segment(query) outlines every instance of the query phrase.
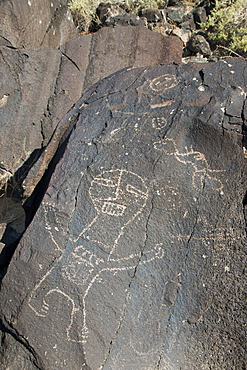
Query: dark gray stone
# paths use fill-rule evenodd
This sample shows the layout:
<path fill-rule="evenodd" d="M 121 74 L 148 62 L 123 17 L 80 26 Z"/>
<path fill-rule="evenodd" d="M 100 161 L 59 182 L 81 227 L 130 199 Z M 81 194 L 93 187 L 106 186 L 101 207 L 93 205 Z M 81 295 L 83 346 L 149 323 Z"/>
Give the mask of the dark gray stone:
<path fill-rule="evenodd" d="M 0 167 L 0 186 L 2 187 L 29 158 L 35 150 L 40 149 L 47 144 L 58 122 L 79 98 L 82 92 L 98 80 L 124 67 L 133 66 L 154 65 L 162 62 L 181 61 L 182 53 L 182 43 L 175 37 L 167 38 L 141 27 L 119 27 L 113 28 L 105 28 L 95 34 L 83 36 L 72 40 L 64 47 L 63 52 L 51 49 L 45 49 L 34 51 L 23 50 L 22 52 L 5 47 L 0 49 L 0 68 L 2 77 L 0 83 Z"/>
<path fill-rule="evenodd" d="M 206 39 L 202 35 L 198 34 L 194 34 L 191 38 L 187 44 L 188 49 L 194 53 L 199 53 L 205 56 L 210 56 L 212 52 L 209 44 Z"/>
<path fill-rule="evenodd" d="M 2 77 L 0 83 L 0 196 L 6 193 L 0 203 L 0 224 L 3 229 L 0 242 L 5 250 L 0 262 L 1 266 L 6 264 L 12 250 L 11 244 L 20 237 L 25 228 L 25 216 L 21 202 L 31 195 L 37 184 L 62 141 L 66 131 L 73 122 L 65 120 L 61 130 L 54 131 L 59 121 L 79 98 L 82 92 L 98 80 L 124 67 L 133 66 L 153 65 L 163 62 L 180 62 L 182 55 L 182 43 L 175 37 L 166 38 L 160 34 L 154 33 L 142 27 L 123 27 L 119 26 L 115 28 L 104 28 L 99 33 L 84 36 L 74 39 L 67 43 L 62 52 L 54 49 L 43 49 L 34 51 L 26 50 L 19 51 L 3 46 L 0 51 L 0 69 Z M 49 150 L 45 150 L 40 158 L 41 151 L 53 137 Z M 31 214 L 32 210 L 28 209 L 27 214 Z M 7 187 L 7 180 L 11 181 Z M 38 162 L 34 164 L 39 157 Z"/>
<path fill-rule="evenodd" d="M 104 23 L 109 18 L 118 15 L 127 13 L 121 8 L 121 7 L 116 4 L 108 3 L 100 3 L 96 10 L 96 13 L 101 22 Z"/>
<path fill-rule="evenodd" d="M 162 15 L 162 14 L 159 9 L 147 8 L 146 9 L 142 9 L 139 13 L 140 17 L 144 17 L 146 18 L 148 23 L 152 22 L 153 23 L 161 22 L 163 18 Z"/>
<path fill-rule="evenodd" d="M 145 26 L 145 23 L 143 19 L 142 20 L 139 16 L 132 14 L 124 14 L 122 15 L 112 16 L 105 21 L 104 25 L 109 26 L 107 27 L 113 26 L 113 27 L 117 25 L 124 26 Z"/>
<path fill-rule="evenodd" d="M 38 368 L 44 370 L 97 369 L 181 369 L 186 370 L 211 369 L 243 369 L 246 363 L 246 223 L 244 209 L 246 202 L 246 166 L 242 145 L 242 134 L 223 129 L 223 123 L 228 111 L 241 118 L 236 104 L 232 112 L 229 100 L 238 94 L 240 99 L 246 94 L 246 61 L 232 58 L 217 63 L 178 65 L 158 65 L 152 68 L 124 69 L 97 83 L 77 102 L 70 116 L 78 117 L 65 151 L 56 168 L 43 200 L 32 222 L 19 244 L 1 285 L 2 348 L 0 362 L 7 368 L 14 369 L 19 358 L 19 370 Z"/>
<path fill-rule="evenodd" d="M 176 23 L 177 24 L 182 23 L 184 19 L 186 11 L 186 6 L 182 5 L 184 6 L 178 6 L 168 7 L 167 10 L 167 16 L 169 20 Z"/>
<path fill-rule="evenodd" d="M 202 23 L 206 22 L 207 18 L 207 13 L 205 8 L 203 7 L 198 7 L 193 10 L 194 20 L 197 26 L 197 28 L 202 28 L 201 23 Z"/>
<path fill-rule="evenodd" d="M 191 12 L 188 13 L 188 14 L 184 16 L 182 21 L 179 25 L 179 27 L 184 28 L 182 29 L 190 30 L 192 31 L 196 29 L 196 25 L 194 19 L 193 13 Z"/>
<path fill-rule="evenodd" d="M 24 163 L 28 159 L 35 149 L 41 148 L 45 139 L 46 134 L 41 132 L 46 130 L 43 120 L 47 111 L 47 104 L 54 90 L 60 62 L 61 54 L 58 50 L 46 49 L 39 51 L 27 51 L 22 52 L 5 47 L 1 47 L 0 54 L 0 68 L 1 72 L 0 93 L 0 118 L 0 142 L 1 174 L 0 185 L 4 185 L 7 179 L 13 175 Z"/>
<path fill-rule="evenodd" d="M 172 62 L 180 62 L 182 57 L 182 50 L 183 46 L 182 42 L 179 38 L 174 36 L 166 37 L 158 33 L 152 32 L 144 27 L 130 27 L 118 26 L 114 28 L 105 27 L 101 29 L 96 34 L 84 36 L 73 40 L 66 45 L 66 54 L 69 60 L 73 60 L 82 75 L 80 80 L 75 74 L 75 79 L 79 84 L 82 80 L 82 90 L 84 91 L 97 81 L 124 67 L 131 66 L 139 67 L 149 65 L 155 65 L 159 63 Z M 24 183 L 25 192 L 25 196 L 29 196 L 40 179 L 58 147 L 64 132 L 62 131 L 53 135 L 52 144 L 44 153 L 28 175 Z M 58 94 L 58 100 L 54 106 L 52 115 L 55 120 L 61 112 L 61 108 L 68 105 L 68 100 L 65 94 L 61 92 L 65 89 L 60 88 L 61 94 Z M 64 83 L 70 81 L 68 96 L 70 97 L 72 93 L 79 93 L 75 89 L 70 76 L 67 80 L 58 80 Z M 67 128 L 72 123 L 66 119 L 62 121 L 62 126 Z M 65 63 L 65 71 L 67 70 Z"/>
<path fill-rule="evenodd" d="M 168 5 L 169 7 L 176 6 L 182 6 L 183 5 L 183 1 L 181 0 L 168 0 Z"/>

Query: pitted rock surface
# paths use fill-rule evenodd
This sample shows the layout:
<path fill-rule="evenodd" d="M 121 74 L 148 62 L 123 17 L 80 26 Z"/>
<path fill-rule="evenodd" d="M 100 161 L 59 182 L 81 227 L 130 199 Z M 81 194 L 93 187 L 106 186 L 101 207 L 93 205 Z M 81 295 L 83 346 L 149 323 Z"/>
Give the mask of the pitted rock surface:
<path fill-rule="evenodd" d="M 1 2 L 0 13 L 1 22 L 0 27 L 0 45 L 9 46 L 16 48 L 38 49 L 44 47 L 52 47 L 57 48 L 61 46 L 70 39 L 77 36 L 76 29 L 71 15 L 68 9 L 66 0 L 41 0 L 43 1 L 35 0 L 12 0 L 4 1 Z"/>
<path fill-rule="evenodd" d="M 10 369 L 152 369 L 187 370 L 210 369 L 242 369 L 246 363 L 246 279 L 244 267 L 246 263 L 246 226 L 244 208 L 246 201 L 246 167 L 242 144 L 245 121 L 242 113 L 246 96 L 246 61 L 230 59 L 216 64 L 198 65 L 161 65 L 150 68 L 136 68 L 123 70 L 95 84 L 75 105 L 78 117 L 63 156 L 57 165 L 43 200 L 32 222 L 20 242 L 1 285 L 2 350 L 0 363 Z M 242 122 L 232 131 L 224 127 L 225 118 L 230 125 L 230 117 L 242 117 Z"/>

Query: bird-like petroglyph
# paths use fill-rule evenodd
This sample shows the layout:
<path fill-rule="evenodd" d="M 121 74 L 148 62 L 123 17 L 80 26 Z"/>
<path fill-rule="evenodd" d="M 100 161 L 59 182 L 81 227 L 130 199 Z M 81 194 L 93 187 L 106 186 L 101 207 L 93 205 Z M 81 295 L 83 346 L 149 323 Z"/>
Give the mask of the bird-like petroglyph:
<path fill-rule="evenodd" d="M 29 305 L 37 316 L 46 316 L 49 310 L 49 299 L 54 294 L 59 294 L 66 299 L 71 308 L 71 318 L 66 329 L 68 340 L 76 342 L 86 343 L 89 333 L 87 322 L 87 299 L 89 291 L 96 282 L 100 283 L 104 272 L 118 272 L 136 268 L 137 264 L 147 263 L 157 258 L 163 258 L 162 244 L 158 244 L 145 253 L 145 258 L 141 261 L 142 254 L 136 252 L 120 258 L 116 251 L 120 239 L 126 228 L 144 209 L 148 196 L 148 190 L 142 178 L 134 173 L 123 169 L 106 171 L 92 180 L 89 190 L 89 195 L 96 211 L 96 215 L 90 223 L 75 237 L 69 236 L 66 247 L 59 245 L 59 239 L 55 234 L 60 231 L 64 233 L 59 218 L 56 214 L 57 209 L 50 205 L 43 204 L 47 231 L 50 235 L 50 239 L 56 250 L 61 251 L 61 255 L 41 279 L 32 292 L 29 301 Z M 77 295 L 66 290 L 69 281 L 75 287 Z"/>
<path fill-rule="evenodd" d="M 215 170 L 211 169 L 206 159 L 204 154 L 198 151 L 194 151 L 192 146 L 189 148 L 185 147 L 184 153 L 179 151 L 175 142 L 172 138 L 166 138 L 165 140 L 154 143 L 154 148 L 164 152 L 164 154 L 175 157 L 177 161 L 191 167 L 192 171 L 192 184 L 195 188 L 199 189 L 204 187 L 205 183 L 210 184 L 210 187 L 214 190 L 222 191 L 223 185 L 220 179 L 216 177 L 217 174 L 223 172 L 223 170 Z"/>

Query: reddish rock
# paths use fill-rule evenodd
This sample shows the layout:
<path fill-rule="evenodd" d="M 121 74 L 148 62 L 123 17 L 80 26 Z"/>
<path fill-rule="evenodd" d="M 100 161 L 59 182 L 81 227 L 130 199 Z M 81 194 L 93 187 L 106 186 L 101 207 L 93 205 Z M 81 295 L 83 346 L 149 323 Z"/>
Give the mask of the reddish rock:
<path fill-rule="evenodd" d="M 95 82 L 122 68 L 132 66 L 132 67 L 151 66 L 161 63 L 181 62 L 183 45 L 180 39 L 174 36 L 170 37 L 157 33 L 153 32 L 142 26 L 132 27 L 117 26 L 113 28 L 104 27 L 94 34 L 87 35 L 70 41 L 66 46 L 66 53 L 76 64 L 84 76 L 83 90 L 87 89 Z"/>

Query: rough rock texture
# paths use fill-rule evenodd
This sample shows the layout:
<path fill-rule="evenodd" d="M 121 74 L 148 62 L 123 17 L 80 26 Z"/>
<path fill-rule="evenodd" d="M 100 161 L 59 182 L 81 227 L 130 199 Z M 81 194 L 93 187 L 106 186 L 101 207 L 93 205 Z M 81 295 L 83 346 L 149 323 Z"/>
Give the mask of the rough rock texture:
<path fill-rule="evenodd" d="M 6 171 L 5 178 L 3 172 L 1 181 L 4 181 L 8 173 L 10 177 L 30 156 L 34 150 L 41 147 L 44 139 L 43 127 L 42 120 L 47 112 L 47 104 L 51 95 L 53 94 L 59 67 L 61 52 L 51 49 L 47 49 L 39 51 L 28 51 L 22 52 L 5 47 L 1 47 L 0 52 L 1 59 L 0 66 L 1 73 L 0 92 L 1 100 L 0 117 L 0 128 L 1 132 L 0 139 L 0 151 L 1 165 Z"/>
<path fill-rule="evenodd" d="M 44 49 L 36 51 L 25 50 L 20 52 L 3 46 L 0 51 L 0 69 L 2 77 L 0 84 L 0 167 L 0 186 L 4 184 L 24 163 L 36 149 L 40 149 L 48 142 L 57 123 L 79 98 L 84 90 L 100 79 L 124 67 L 153 65 L 163 62 L 180 62 L 182 54 L 182 42 L 176 37 L 167 38 L 141 27 L 117 27 L 101 29 L 98 33 L 77 38 L 67 43 L 63 53 L 53 49 Z"/>
<path fill-rule="evenodd" d="M 100 3 L 96 10 L 96 13 L 100 21 L 100 22 L 104 23 L 105 21 L 111 17 L 114 17 L 115 15 L 126 14 L 126 13 L 119 5 L 110 3 Z"/>
<path fill-rule="evenodd" d="M 9 0 L 2 0 L 0 10 L 0 45 L 7 45 L 18 48 L 24 48 L 37 49 L 41 47 L 54 47 L 56 48 L 62 45 L 71 38 L 76 36 L 76 29 L 71 15 L 68 9 L 66 0 Z"/>
<path fill-rule="evenodd" d="M 242 145 L 242 132 L 245 128 L 247 70 L 245 61 L 230 59 L 214 64 L 169 65 L 123 70 L 94 85 L 77 103 L 77 121 L 62 158 L 58 163 L 38 212 L 21 240 L 1 285 L 2 344 L 0 362 L 5 368 L 16 369 L 68 370 L 73 369 L 167 369 L 171 370 L 226 369 L 245 369 L 246 360 L 246 279 L 244 267 L 246 263 L 246 226 L 244 208 L 246 204 L 246 168 Z M 230 123 L 233 117 L 239 120 L 237 125 Z"/>
<path fill-rule="evenodd" d="M 117 26 L 115 27 L 105 27 L 101 29 L 96 33 L 84 36 L 70 41 L 66 49 L 66 53 L 76 64 L 82 72 L 85 78 L 83 86 L 84 90 L 92 86 L 92 84 L 101 79 L 122 68 L 130 66 L 138 67 L 145 66 L 152 66 L 161 63 L 181 62 L 183 46 L 181 40 L 177 37 L 167 37 L 153 32 L 142 26 L 130 27 L 132 26 Z"/>
<path fill-rule="evenodd" d="M 204 56 L 209 56 L 211 55 L 211 51 L 209 43 L 206 40 L 203 35 L 198 34 L 194 34 L 188 42 L 187 44 L 187 48 L 191 51 L 195 53 L 199 53 L 203 55 Z"/>

